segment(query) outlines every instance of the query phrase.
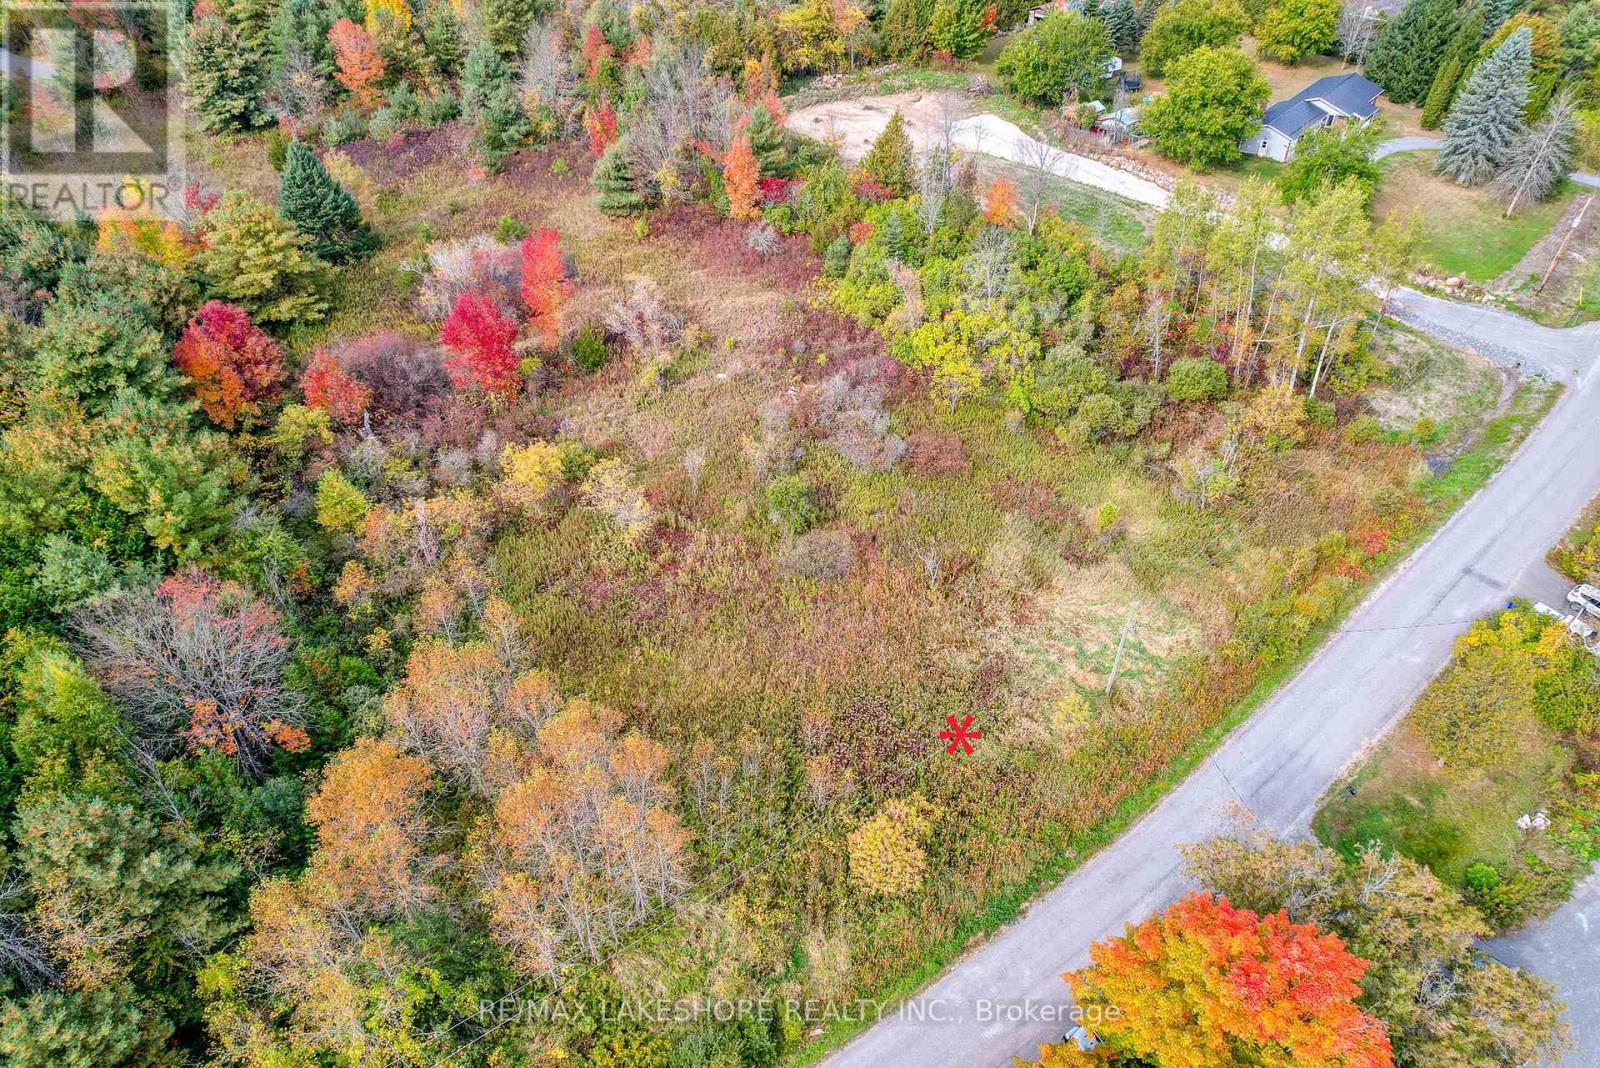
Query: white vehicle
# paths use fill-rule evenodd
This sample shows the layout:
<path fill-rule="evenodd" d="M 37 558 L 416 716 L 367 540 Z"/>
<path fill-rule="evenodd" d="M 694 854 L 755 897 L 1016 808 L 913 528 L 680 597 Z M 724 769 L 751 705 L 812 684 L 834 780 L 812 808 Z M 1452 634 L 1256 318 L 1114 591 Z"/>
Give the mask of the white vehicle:
<path fill-rule="evenodd" d="M 1079 1025 L 1072 1028 L 1063 1035 L 1063 1043 L 1074 1043 L 1078 1049 L 1085 1052 L 1093 1049 L 1099 1045 L 1099 1040 L 1083 1026 Z"/>
<path fill-rule="evenodd" d="M 1580 613 L 1585 613 L 1600 617 L 1600 588 L 1586 583 L 1577 585 L 1568 593 L 1565 601 Z"/>
<path fill-rule="evenodd" d="M 1563 620 L 1568 630 L 1587 646 L 1592 644 L 1600 633 L 1594 627 L 1583 621 L 1579 612 L 1568 615 L 1544 603 L 1537 602 L 1532 606 L 1536 612 L 1554 619 Z"/>

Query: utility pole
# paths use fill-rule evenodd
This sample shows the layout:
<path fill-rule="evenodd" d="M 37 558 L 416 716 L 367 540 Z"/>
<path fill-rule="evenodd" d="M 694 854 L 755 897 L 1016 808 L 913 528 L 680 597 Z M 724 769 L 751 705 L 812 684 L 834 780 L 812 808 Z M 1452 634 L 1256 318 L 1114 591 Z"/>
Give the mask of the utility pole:
<path fill-rule="evenodd" d="M 1110 675 L 1104 692 L 1109 696 L 1113 690 L 1119 673 L 1125 645 L 1134 625 L 1136 612 L 1141 602 L 1136 600 L 1131 603 L 1118 642 Z"/>

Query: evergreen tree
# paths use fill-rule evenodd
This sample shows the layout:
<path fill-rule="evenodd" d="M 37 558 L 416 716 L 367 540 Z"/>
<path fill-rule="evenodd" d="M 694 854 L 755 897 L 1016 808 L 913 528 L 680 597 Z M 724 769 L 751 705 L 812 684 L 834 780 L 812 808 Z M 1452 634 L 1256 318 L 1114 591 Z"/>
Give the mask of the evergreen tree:
<path fill-rule="evenodd" d="M 485 167 L 492 171 L 497 170 L 504 158 L 519 147 L 528 134 L 528 121 L 513 84 L 511 69 L 489 38 L 485 35 L 473 48 L 466 58 L 462 79 L 462 115 L 474 124 L 473 148 Z"/>
<path fill-rule="evenodd" d="M 750 122 L 745 130 L 751 149 L 760 165 L 760 174 L 767 177 L 784 175 L 790 169 L 783 138 L 783 131 L 773 120 L 770 112 L 764 106 L 758 106 L 753 111 Z"/>
<path fill-rule="evenodd" d="M 1546 116 L 1519 135 L 1513 143 L 1507 164 L 1496 179 L 1496 188 L 1507 201 L 1506 217 L 1512 216 L 1519 205 L 1546 198 L 1571 170 L 1575 153 L 1577 126 L 1575 99 L 1569 90 L 1563 90 L 1552 103 Z"/>
<path fill-rule="evenodd" d="M 219 205 L 206 214 L 202 230 L 206 245 L 194 258 L 191 264 L 207 295 L 243 307 L 254 321 L 270 328 L 319 320 L 326 314 L 328 305 L 325 294 L 330 280 L 327 266 L 305 250 L 305 238 L 265 203 L 239 190 L 225 193 Z"/>
<path fill-rule="evenodd" d="M 928 31 L 933 9 L 932 0 L 890 0 L 880 28 L 880 37 L 884 52 L 889 58 L 897 60 L 916 60 L 925 58 L 930 50 Z"/>
<path fill-rule="evenodd" d="M 1529 77 L 1532 66 L 1530 29 L 1523 28 L 1514 33 L 1471 73 L 1458 95 L 1444 125 L 1444 141 L 1437 158 L 1436 170 L 1464 185 L 1478 185 L 1490 179 L 1510 161 L 1513 146 L 1524 127 L 1524 111 L 1529 93 Z"/>
<path fill-rule="evenodd" d="M 646 198 L 640 193 L 625 140 L 619 140 L 608 147 L 597 163 L 591 179 L 597 193 L 597 206 L 603 213 L 613 216 L 624 216 L 642 213 L 649 206 Z"/>
<path fill-rule="evenodd" d="M 882 186 L 899 196 L 909 195 L 915 173 L 915 168 L 910 140 L 905 130 L 903 119 L 898 108 L 859 166 L 857 174 Z"/>
<path fill-rule="evenodd" d="M 1494 33 L 1509 19 L 1524 8 L 1526 0 L 1486 0 L 1484 15 L 1484 32 L 1488 34 Z"/>
<path fill-rule="evenodd" d="M 511 60 L 517 56 L 536 13 L 534 0 L 484 0 L 479 6 L 480 32 L 504 59 Z"/>
<path fill-rule="evenodd" d="M 247 47 L 239 34 L 220 17 L 208 16 L 196 21 L 185 44 L 186 91 L 204 127 L 211 132 L 239 132 L 257 128 L 265 124 L 268 118 L 264 105 L 266 97 L 265 71 L 261 56 Z"/>
<path fill-rule="evenodd" d="M 1366 76 L 1383 87 L 1390 99 L 1398 103 L 1416 103 L 1424 100 L 1458 27 L 1454 0 L 1409 0 L 1400 15 L 1385 24 L 1380 31 L 1369 52 L 1365 68 Z"/>
<path fill-rule="evenodd" d="M 847 271 L 852 252 L 852 246 L 847 235 L 841 234 L 830 243 L 825 252 L 823 270 L 824 274 L 833 278 L 843 278 Z"/>
<path fill-rule="evenodd" d="M 1116 50 L 1120 53 L 1131 53 L 1137 48 L 1141 35 L 1141 26 L 1137 13 L 1131 0 L 1115 0 L 1106 11 L 1105 20 L 1106 26 Z"/>
<path fill-rule="evenodd" d="M 1447 113 L 1461 82 L 1462 76 L 1476 53 L 1483 38 L 1484 17 L 1481 8 L 1474 6 L 1462 22 L 1446 51 L 1444 59 L 1430 86 L 1420 124 L 1426 129 L 1436 129 Z"/>
<path fill-rule="evenodd" d="M 331 78 L 336 68 L 332 47 L 328 35 L 338 17 L 331 5 L 324 0 L 285 0 L 274 13 L 269 24 L 268 39 L 271 58 L 271 70 L 274 76 L 281 76 L 292 67 L 297 59 L 305 62 L 323 79 Z"/>
<path fill-rule="evenodd" d="M 419 25 L 419 33 L 425 53 L 432 62 L 436 71 L 445 78 L 454 77 L 459 71 L 463 56 L 461 41 L 461 24 L 449 0 L 433 0 L 427 5 Z"/>
<path fill-rule="evenodd" d="M 288 146 L 285 165 L 280 178 L 279 207 L 283 216 L 308 238 L 308 249 L 327 262 L 338 263 L 363 259 L 376 250 L 377 238 L 362 217 L 354 199 L 328 172 L 320 160 L 303 143 L 296 141 Z"/>
<path fill-rule="evenodd" d="M 7 999 L 0 1009 L 0 1060 L 12 1068 L 176 1068 L 183 1060 L 171 1043 L 172 1027 L 155 1008 L 145 1005 L 132 988 L 120 984 L 86 990 L 42 990 L 25 998 Z"/>
<path fill-rule="evenodd" d="M 957 58 L 970 58 L 981 52 L 993 31 L 992 20 L 984 0 L 936 0 L 929 22 L 928 36 L 934 47 Z"/>

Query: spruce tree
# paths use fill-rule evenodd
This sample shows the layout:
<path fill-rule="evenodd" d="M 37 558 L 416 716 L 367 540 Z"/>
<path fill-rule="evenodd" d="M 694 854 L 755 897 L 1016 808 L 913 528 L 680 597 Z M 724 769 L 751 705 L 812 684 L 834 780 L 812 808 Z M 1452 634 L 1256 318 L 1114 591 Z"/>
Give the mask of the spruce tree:
<path fill-rule="evenodd" d="M 1486 59 L 1478 64 L 1458 94 L 1444 125 L 1445 137 L 1436 162 L 1436 170 L 1464 185 L 1478 185 L 1495 176 L 1510 160 L 1514 144 L 1524 128 L 1524 111 L 1529 94 L 1529 77 L 1532 65 L 1530 29 L 1522 28 L 1514 33 Z"/>
<path fill-rule="evenodd" d="M 1390 99 L 1398 103 L 1422 102 L 1429 93 L 1432 83 L 1458 27 L 1454 0 L 1409 0 L 1401 14 L 1384 25 L 1373 44 L 1365 65 L 1366 76 L 1383 87 Z"/>
<path fill-rule="evenodd" d="M 269 24 L 268 39 L 271 56 L 270 66 L 274 77 L 280 77 L 291 69 L 297 59 L 304 61 L 323 79 L 331 78 L 336 68 L 332 47 L 328 35 L 338 17 L 331 5 L 324 0 L 286 0 L 275 11 Z"/>
<path fill-rule="evenodd" d="M 1106 12 L 1105 21 L 1114 46 L 1119 53 L 1130 53 L 1138 46 L 1140 25 L 1138 17 L 1131 0 L 1115 0 Z"/>
<path fill-rule="evenodd" d="M 1483 38 L 1484 17 L 1481 8 L 1474 6 L 1462 22 L 1448 47 L 1440 67 L 1434 78 L 1425 101 L 1421 124 L 1426 129 L 1437 129 L 1450 108 L 1463 76 L 1476 53 Z"/>
<path fill-rule="evenodd" d="M 597 207 L 605 214 L 618 217 L 642 213 L 648 206 L 648 201 L 639 191 L 626 141 L 619 140 L 608 147 L 597 163 L 591 179 L 597 193 Z"/>
<path fill-rule="evenodd" d="M 508 60 L 514 59 L 518 54 L 535 15 L 535 0 L 483 0 L 478 8 L 482 35 L 492 44 L 502 57 Z"/>
<path fill-rule="evenodd" d="M 928 31 L 933 5 L 931 0 L 890 0 L 880 28 L 880 36 L 885 54 L 894 60 L 913 60 L 925 58 L 930 50 Z"/>
<path fill-rule="evenodd" d="M 928 36 L 934 47 L 960 59 L 970 58 L 980 53 L 993 32 L 989 22 L 989 7 L 981 0 L 937 0 L 930 17 Z"/>
<path fill-rule="evenodd" d="M 376 237 L 362 217 L 354 198 L 328 172 L 316 155 L 300 141 L 289 144 L 280 181 L 279 208 L 282 215 L 307 237 L 309 251 L 332 264 L 363 259 L 376 250 Z"/>
<path fill-rule="evenodd" d="M 897 196 L 906 196 L 911 190 L 915 170 L 910 139 L 906 132 L 902 116 L 898 108 L 857 169 L 860 175 L 886 188 Z"/>
<path fill-rule="evenodd" d="M 1491 34 L 1497 30 L 1512 16 L 1523 9 L 1525 5 L 1525 0 L 1486 0 L 1485 6 L 1484 33 Z"/>
<path fill-rule="evenodd" d="M 1562 90 L 1553 101 L 1546 115 L 1519 135 L 1512 145 L 1507 164 L 1496 178 L 1496 190 L 1507 200 L 1506 217 L 1511 216 L 1519 206 L 1546 198 L 1562 182 L 1573 166 L 1578 129 L 1575 98 L 1569 90 Z"/>
<path fill-rule="evenodd" d="M 769 177 L 784 175 L 788 170 L 788 161 L 781 128 L 773 121 L 770 113 L 764 106 L 756 106 L 745 132 L 749 140 L 750 147 L 760 166 L 760 175 Z"/>
<path fill-rule="evenodd" d="M 265 71 L 261 56 L 247 47 L 239 36 L 222 18 L 213 15 L 200 18 L 191 29 L 185 48 L 186 92 L 204 127 L 211 132 L 237 132 L 258 128 L 267 122 Z"/>

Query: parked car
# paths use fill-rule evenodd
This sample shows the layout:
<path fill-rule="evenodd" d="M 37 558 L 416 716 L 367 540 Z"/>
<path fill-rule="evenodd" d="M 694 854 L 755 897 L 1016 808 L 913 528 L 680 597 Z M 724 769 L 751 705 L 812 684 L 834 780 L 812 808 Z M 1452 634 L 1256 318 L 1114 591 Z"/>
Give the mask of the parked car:
<path fill-rule="evenodd" d="M 1122 78 L 1122 88 L 1130 92 L 1136 91 L 1142 89 L 1142 77 L 1137 73 L 1124 70 Z"/>
<path fill-rule="evenodd" d="M 1536 612 L 1555 619 L 1563 620 L 1568 630 L 1587 646 L 1592 645 L 1599 633 L 1594 627 L 1584 622 L 1579 613 L 1567 615 L 1556 609 L 1541 602 L 1537 602 L 1532 606 Z"/>
<path fill-rule="evenodd" d="M 1067 1031 L 1063 1036 L 1062 1042 L 1075 1044 L 1080 1051 L 1087 1052 L 1099 1045 L 1099 1040 L 1089 1031 L 1085 1027 L 1078 1025 Z"/>
<path fill-rule="evenodd" d="M 1587 613 L 1600 618 L 1600 588 L 1586 583 L 1575 586 L 1567 595 L 1566 600 L 1568 604 L 1581 613 Z"/>

